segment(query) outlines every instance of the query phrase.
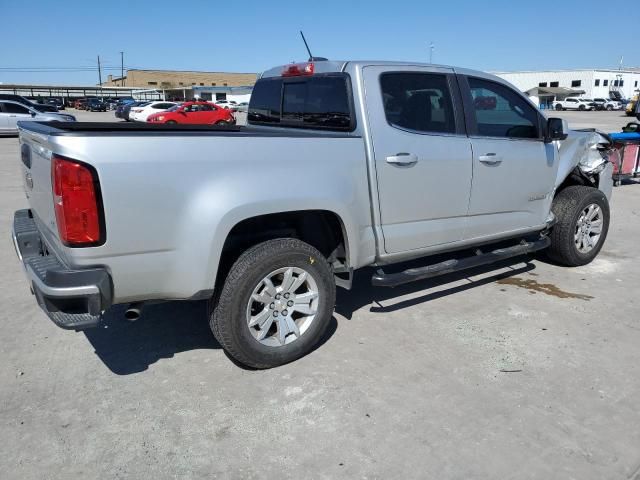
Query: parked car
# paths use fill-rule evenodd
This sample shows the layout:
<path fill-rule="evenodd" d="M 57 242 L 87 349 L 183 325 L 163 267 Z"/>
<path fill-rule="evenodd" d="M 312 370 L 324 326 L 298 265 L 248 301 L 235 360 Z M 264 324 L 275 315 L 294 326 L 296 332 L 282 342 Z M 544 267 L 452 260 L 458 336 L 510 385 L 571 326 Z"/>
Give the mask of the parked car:
<path fill-rule="evenodd" d="M 59 97 L 51 97 L 47 99 L 46 98 L 45 104 L 54 106 L 59 110 L 65 110 L 65 103 L 63 99 Z"/>
<path fill-rule="evenodd" d="M 147 118 L 152 114 L 164 111 L 176 105 L 176 102 L 158 101 L 154 101 L 146 104 L 135 107 L 132 108 L 129 116 L 130 120 L 141 122 L 146 122 Z"/>
<path fill-rule="evenodd" d="M 603 98 L 596 98 L 593 100 L 596 105 L 596 110 L 606 110 L 611 111 L 616 110 L 620 110 L 622 107 L 621 103 L 616 100 L 607 99 Z"/>
<path fill-rule="evenodd" d="M 175 106 L 163 112 L 152 114 L 147 118 L 147 123 L 185 124 L 229 125 L 235 123 L 235 119 L 230 111 L 208 102 L 186 102 Z"/>
<path fill-rule="evenodd" d="M 239 103 L 238 103 L 235 109 L 235 111 L 240 112 L 247 112 L 248 110 L 248 108 L 249 102 L 241 102 Z"/>
<path fill-rule="evenodd" d="M 107 107 L 106 103 L 99 99 L 95 98 L 91 98 L 89 99 L 88 99 L 85 105 L 85 109 L 92 112 L 97 111 L 101 111 L 105 112 L 107 111 Z"/>
<path fill-rule="evenodd" d="M 74 116 L 66 114 L 62 114 L 51 112 L 41 112 L 33 108 L 20 103 L 8 100 L 0 100 L 0 133 L 5 134 L 14 134 L 18 133 L 18 128 L 17 123 L 20 121 L 59 122 L 72 122 L 76 120 Z"/>
<path fill-rule="evenodd" d="M 554 106 L 555 110 L 572 110 L 589 111 L 595 109 L 595 104 L 592 100 L 580 98 L 570 97 L 563 100 L 554 102 Z"/>
<path fill-rule="evenodd" d="M 215 102 L 215 104 L 223 108 L 228 109 L 234 108 L 237 104 L 238 103 L 232 100 L 220 100 Z"/>
<path fill-rule="evenodd" d="M 119 117 L 127 121 L 132 121 L 130 118 L 131 109 L 133 108 L 145 106 L 151 102 L 145 101 L 134 101 L 136 102 L 124 103 L 121 107 L 120 115 Z M 118 109 L 117 108 L 115 116 L 118 117 Z"/>
<path fill-rule="evenodd" d="M 28 107 L 36 110 L 42 113 L 54 113 L 58 111 L 57 107 L 53 105 L 48 105 L 35 103 L 28 99 L 22 96 L 13 94 L 0 94 L 0 100 L 4 100 L 16 102 L 24 105 Z"/>
<path fill-rule="evenodd" d="M 39 306 L 59 327 L 78 330 L 99 326 L 103 312 L 115 304 L 126 304 L 125 317 L 136 321 L 145 300 L 173 299 L 208 300 L 211 331 L 231 357 L 254 368 L 268 368 L 295 360 L 313 350 L 324 337 L 333 315 L 336 286 L 351 288 L 355 269 L 376 265 L 370 281 L 377 287 L 391 287 L 546 249 L 549 257 L 562 266 L 590 264 L 605 243 L 609 225 L 609 197 L 613 188 L 610 139 L 593 131 L 569 131 L 565 120 L 545 117 L 524 94 L 499 77 L 471 70 L 407 62 L 320 62 L 279 66 L 263 73 L 253 88 L 247 128 L 205 129 L 198 124 L 173 130 L 169 126 L 144 124 L 133 129 L 118 123 L 81 127 L 29 122 L 22 125 L 20 163 L 30 209 L 15 212 L 13 240 Z M 496 110 L 477 109 L 473 97 L 495 96 Z M 399 262 L 416 259 L 408 270 Z"/>
<path fill-rule="evenodd" d="M 87 101 L 89 101 L 85 98 L 83 98 L 75 100 L 74 104 L 74 108 L 78 110 L 86 110 Z"/>

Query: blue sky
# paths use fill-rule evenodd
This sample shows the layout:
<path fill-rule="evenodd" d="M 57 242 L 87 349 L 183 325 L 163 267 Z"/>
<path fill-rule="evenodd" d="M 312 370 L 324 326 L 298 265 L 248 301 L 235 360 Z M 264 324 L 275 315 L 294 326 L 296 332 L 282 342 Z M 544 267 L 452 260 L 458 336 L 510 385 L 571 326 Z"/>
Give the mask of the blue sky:
<path fill-rule="evenodd" d="M 108 1 L 0 0 L 3 39 L 0 48 L 0 83 L 97 84 L 97 71 L 78 69 L 95 67 L 97 54 L 101 55 L 105 69 L 102 76 L 119 74 L 120 50 L 125 51 L 125 65 L 129 67 L 188 70 L 255 72 L 295 60 L 302 61 L 307 57 L 297 30 L 304 30 L 314 55 L 337 59 L 373 59 L 429 61 L 429 42 L 435 43 L 434 62 L 486 70 L 509 70 L 605 67 L 617 67 L 622 55 L 626 66 L 640 66 L 640 25 L 635 1 L 625 0 L 611 11 L 605 2 L 565 0 L 549 4 L 545 2 L 454 0 L 431 2 L 427 0 L 361 1 L 287 1 L 283 0 L 207 1 L 194 0 Z M 58 68 L 65 71 L 8 71 L 13 68 L 29 69 L 40 67 Z"/>

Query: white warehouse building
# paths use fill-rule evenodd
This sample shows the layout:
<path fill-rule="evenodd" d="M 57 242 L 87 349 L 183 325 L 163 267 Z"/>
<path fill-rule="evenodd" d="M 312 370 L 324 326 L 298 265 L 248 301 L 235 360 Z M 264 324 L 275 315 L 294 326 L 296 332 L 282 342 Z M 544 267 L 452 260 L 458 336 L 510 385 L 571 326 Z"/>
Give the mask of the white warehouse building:
<path fill-rule="evenodd" d="M 530 96 L 533 101 L 543 107 L 551 104 L 556 98 L 561 99 L 571 96 L 577 96 L 591 99 L 595 98 L 630 99 L 640 91 L 640 70 L 587 69 L 587 70 L 524 71 L 518 72 L 492 72 L 496 75 L 508 81 Z"/>

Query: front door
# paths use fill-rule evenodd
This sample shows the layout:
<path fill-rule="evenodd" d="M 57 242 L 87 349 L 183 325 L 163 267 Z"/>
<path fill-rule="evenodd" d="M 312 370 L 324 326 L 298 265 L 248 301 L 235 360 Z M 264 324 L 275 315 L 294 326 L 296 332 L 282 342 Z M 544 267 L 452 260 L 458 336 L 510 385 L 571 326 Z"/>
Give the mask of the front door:
<path fill-rule="evenodd" d="M 368 116 L 373 147 L 378 191 L 379 217 L 384 239 L 384 248 L 387 253 L 403 252 L 462 240 L 465 229 L 472 175 L 472 158 L 470 142 L 464 131 L 461 104 L 455 77 L 450 69 L 425 67 L 399 67 L 393 71 L 386 67 L 364 67 L 364 78 Z"/>
<path fill-rule="evenodd" d="M 467 120 L 473 151 L 473 173 L 467 239 L 496 235 L 543 225 L 549 213 L 558 167 L 556 150 L 553 144 L 544 142 L 542 127 L 544 120 L 541 114 L 518 92 L 506 85 L 491 80 L 474 77 L 461 77 L 462 93 L 466 100 Z"/>

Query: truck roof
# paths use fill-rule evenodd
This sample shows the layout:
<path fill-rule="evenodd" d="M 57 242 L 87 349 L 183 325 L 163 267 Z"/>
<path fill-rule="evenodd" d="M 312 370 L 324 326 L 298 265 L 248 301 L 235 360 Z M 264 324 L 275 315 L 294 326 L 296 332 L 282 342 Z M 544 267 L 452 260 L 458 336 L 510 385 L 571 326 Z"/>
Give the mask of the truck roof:
<path fill-rule="evenodd" d="M 447 65 L 433 64 L 420 62 L 402 61 L 374 60 L 321 60 L 323 61 L 305 62 L 299 63 L 313 63 L 315 68 L 313 73 L 324 73 L 341 72 L 346 70 L 348 65 L 358 68 L 369 66 L 386 66 L 407 67 L 411 66 L 431 68 L 437 70 L 447 70 L 461 74 L 490 79 L 502 83 L 512 85 L 503 79 L 494 75 L 481 71 Z M 263 72 L 260 78 L 273 77 L 281 76 L 284 70 L 291 66 L 291 64 L 285 64 L 274 67 Z"/>

